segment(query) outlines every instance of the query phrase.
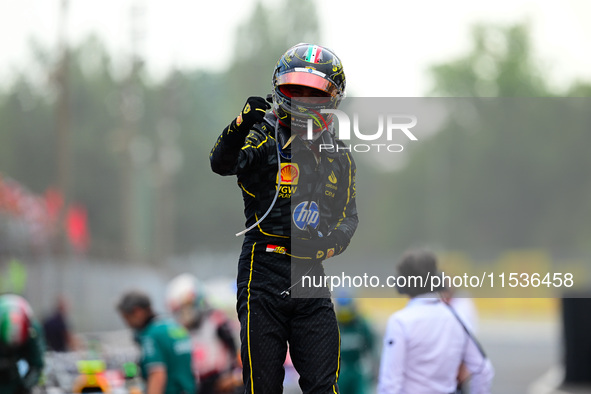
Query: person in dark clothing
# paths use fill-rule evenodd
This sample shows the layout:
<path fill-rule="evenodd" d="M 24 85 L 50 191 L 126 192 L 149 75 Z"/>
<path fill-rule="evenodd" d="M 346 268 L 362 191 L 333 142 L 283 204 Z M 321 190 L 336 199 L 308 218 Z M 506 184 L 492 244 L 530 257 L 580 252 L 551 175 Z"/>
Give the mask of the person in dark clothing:
<path fill-rule="evenodd" d="M 237 287 L 238 291 L 237 309 L 241 326 L 243 379 L 246 393 L 281 393 L 284 374 L 283 366 L 288 346 L 293 364 L 300 376 L 300 386 L 304 394 L 338 393 L 340 338 L 333 305 L 327 288 L 306 288 L 304 277 L 324 276 L 323 260 L 342 253 L 346 249 L 357 227 L 358 221 L 355 200 L 355 164 L 349 151 L 335 138 L 332 114 L 324 111 L 338 108 L 345 91 L 345 78 L 340 60 L 331 50 L 317 45 L 299 44 L 286 51 L 277 64 L 273 76 L 272 106 L 262 97 L 250 97 L 238 117 L 227 126 L 217 140 L 210 154 L 211 170 L 221 175 L 236 175 L 243 195 L 247 228 L 238 265 Z"/>
<path fill-rule="evenodd" d="M 364 394 L 369 391 L 369 387 L 373 379 L 373 372 L 378 363 L 375 342 L 375 336 L 369 323 L 359 311 L 353 298 L 347 297 L 340 297 L 336 299 L 336 312 L 341 338 L 341 373 L 339 379 L 339 384 L 341 388 L 341 394 Z"/>
<path fill-rule="evenodd" d="M 44 359 L 44 353 L 45 347 L 41 327 L 34 317 L 32 310 L 27 301 L 18 295 L 10 294 L 0 295 L 0 394 L 28 394 L 39 381 L 45 364 Z"/>
<path fill-rule="evenodd" d="M 48 349 L 57 352 L 65 352 L 73 349 L 73 339 L 66 319 L 67 311 L 67 304 L 65 298 L 59 296 L 54 312 L 43 321 L 43 329 Z"/>

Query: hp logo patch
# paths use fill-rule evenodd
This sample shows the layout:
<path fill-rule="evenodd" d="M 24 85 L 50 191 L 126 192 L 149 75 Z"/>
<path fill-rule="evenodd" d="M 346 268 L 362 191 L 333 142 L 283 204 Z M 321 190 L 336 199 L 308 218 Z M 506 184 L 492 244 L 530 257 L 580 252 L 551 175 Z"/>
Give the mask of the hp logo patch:
<path fill-rule="evenodd" d="M 317 203 L 313 201 L 305 201 L 298 204 L 295 208 L 293 212 L 293 220 L 296 226 L 301 230 L 305 230 L 309 224 L 312 228 L 317 228 L 319 221 L 319 209 Z"/>

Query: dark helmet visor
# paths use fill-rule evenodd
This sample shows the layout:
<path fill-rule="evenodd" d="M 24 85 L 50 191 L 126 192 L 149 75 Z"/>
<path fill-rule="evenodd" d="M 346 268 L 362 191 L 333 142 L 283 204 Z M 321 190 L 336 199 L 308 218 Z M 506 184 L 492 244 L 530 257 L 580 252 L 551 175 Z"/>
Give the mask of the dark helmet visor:
<path fill-rule="evenodd" d="M 278 76 L 277 77 L 277 85 L 279 86 L 291 84 L 292 85 L 301 85 L 320 90 L 334 96 L 338 95 L 338 88 L 329 80 L 312 72 L 301 71 L 295 70 L 295 71 L 284 73 Z"/>

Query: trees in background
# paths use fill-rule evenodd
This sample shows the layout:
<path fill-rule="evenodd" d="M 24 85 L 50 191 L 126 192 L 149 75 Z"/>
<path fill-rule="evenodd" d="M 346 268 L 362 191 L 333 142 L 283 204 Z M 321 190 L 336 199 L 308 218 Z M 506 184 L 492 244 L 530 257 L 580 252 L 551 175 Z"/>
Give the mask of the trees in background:
<path fill-rule="evenodd" d="M 318 41 L 319 32 L 314 3 L 308 0 L 297 3 L 283 2 L 274 9 L 259 4 L 237 32 L 233 58 L 224 71 L 210 72 L 198 70 L 172 70 L 162 81 L 150 81 L 139 62 L 133 62 L 132 70 L 123 73 L 114 67 L 114 60 L 97 37 L 90 37 L 76 48 L 70 48 L 68 69 L 71 161 L 69 201 L 83 204 L 87 209 L 92 240 L 91 253 L 98 255 L 157 261 L 171 254 L 187 253 L 197 250 L 220 250 L 239 240 L 232 235 L 243 227 L 241 204 L 230 179 L 221 179 L 210 171 L 208 154 L 220 131 L 238 114 L 247 96 L 270 94 L 272 70 L 277 60 L 288 47 L 300 41 Z M 58 174 L 55 110 L 58 100 L 55 66 L 57 61 L 47 49 L 34 46 L 36 69 L 43 70 L 40 81 L 34 81 L 24 73 L 15 75 L 14 83 L 0 92 L 0 172 L 17 180 L 39 195 L 56 186 Z"/>
<path fill-rule="evenodd" d="M 477 26 L 473 34 L 473 48 L 463 57 L 432 67 L 433 96 L 458 97 L 504 97 L 508 99 L 475 107 L 477 123 L 466 123 L 461 112 L 451 117 L 438 134 L 422 139 L 403 168 L 391 173 L 359 164 L 358 204 L 362 221 L 354 245 L 360 251 L 386 245 L 395 252 L 426 241 L 446 248 L 473 251 L 522 247 L 544 247 L 556 251 L 588 251 L 591 234 L 591 179 L 585 174 L 591 163 L 585 148 L 591 145 L 591 134 L 571 125 L 591 124 L 574 101 L 557 100 L 549 106 L 535 97 L 590 96 L 589 84 L 577 83 L 564 93 L 551 90 L 532 53 L 525 25 L 506 27 Z M 150 81 L 140 68 L 131 78 L 114 77 L 113 59 L 97 38 L 90 38 L 70 53 L 72 186 L 70 200 L 86 206 L 92 239 L 91 253 L 103 256 L 128 256 L 131 241 L 136 243 L 139 259 L 160 260 L 168 256 L 202 250 L 217 251 L 236 248 L 234 234 L 244 226 L 235 183 L 210 172 L 208 154 L 219 133 L 240 110 L 247 96 L 270 94 L 273 66 L 285 49 L 301 41 L 318 41 L 319 33 L 313 2 L 286 2 L 272 10 L 260 4 L 238 30 L 233 58 L 226 69 L 215 73 L 198 70 L 172 70 L 161 82 Z M 0 172 L 24 184 L 35 193 L 42 194 L 56 183 L 55 90 L 50 83 L 33 82 L 23 74 L 0 94 Z M 50 55 L 41 48 L 35 48 L 40 69 L 50 70 Z M 131 220 L 134 240 L 126 239 L 124 220 Z M 532 97 L 529 108 L 525 100 L 513 101 L 515 97 Z M 130 205 L 124 203 L 126 193 L 131 193 Z M 124 177 L 125 169 L 131 169 L 131 178 Z M 129 134 L 130 118 L 135 131 Z"/>

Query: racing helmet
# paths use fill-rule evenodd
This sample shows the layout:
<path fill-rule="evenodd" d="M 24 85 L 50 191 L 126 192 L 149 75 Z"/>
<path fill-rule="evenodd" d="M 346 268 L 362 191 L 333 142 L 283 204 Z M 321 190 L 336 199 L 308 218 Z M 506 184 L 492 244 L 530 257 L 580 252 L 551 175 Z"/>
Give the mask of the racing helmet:
<path fill-rule="evenodd" d="M 184 273 L 172 279 L 167 286 L 166 295 L 166 302 L 169 309 L 178 321 L 186 327 L 190 327 L 196 325 L 199 321 L 201 317 L 208 308 L 207 300 L 205 290 L 203 286 L 195 276 L 187 273 Z"/>
<path fill-rule="evenodd" d="M 29 337 L 29 329 L 31 324 L 32 314 L 32 309 L 26 300 L 20 296 L 11 294 L 0 295 L 0 347 L 16 348 L 24 344 Z"/>
<path fill-rule="evenodd" d="M 276 64 L 273 74 L 273 110 L 275 114 L 284 125 L 306 129 L 308 119 L 313 119 L 313 130 L 316 132 L 324 130 L 332 121 L 333 114 L 320 114 L 321 109 L 337 109 L 344 96 L 346 83 L 342 63 L 333 51 L 322 46 L 305 43 L 300 43 L 288 49 Z M 298 95 L 292 92 L 292 86 L 301 86 L 313 89 L 313 100 L 298 100 Z"/>

